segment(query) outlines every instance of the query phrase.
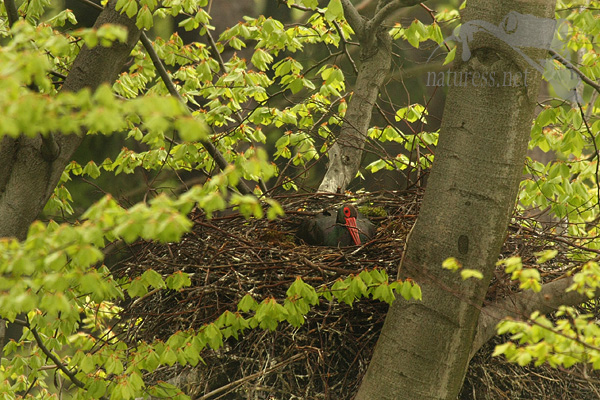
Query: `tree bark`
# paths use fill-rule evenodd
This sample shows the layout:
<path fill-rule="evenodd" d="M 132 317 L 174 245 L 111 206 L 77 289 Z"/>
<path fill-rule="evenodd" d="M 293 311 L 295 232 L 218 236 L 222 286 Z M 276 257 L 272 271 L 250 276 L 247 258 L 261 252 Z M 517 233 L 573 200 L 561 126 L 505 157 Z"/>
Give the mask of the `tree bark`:
<path fill-rule="evenodd" d="M 82 140 L 82 136 L 70 135 L 56 135 L 54 139 L 59 153 L 50 158 L 47 151 L 48 139 L 44 145 L 41 137 L 30 138 L 22 137 L 15 139 L 5 136 L 0 143 L 0 237 L 15 237 L 21 240 L 25 238 L 29 226 L 40 213 L 51 195 L 65 167 Z M 133 20 L 115 10 L 116 0 L 112 0 L 102 12 L 94 26 L 98 27 L 107 23 L 123 25 L 128 29 L 128 43 L 116 43 L 108 48 L 99 45 L 92 49 L 84 46 L 77 57 L 62 87 L 62 91 L 78 91 L 84 88 L 96 89 L 100 84 L 113 82 L 139 38 L 140 33 Z"/>
<path fill-rule="evenodd" d="M 391 40 L 386 27 L 382 26 L 382 21 L 398 8 L 411 6 L 420 2 L 413 0 L 405 0 L 381 1 L 372 19 L 366 20 L 361 17 L 349 0 L 342 1 L 346 19 L 356 33 L 361 49 L 361 61 L 353 94 L 348 107 L 340 133 L 335 142 L 328 152 L 329 163 L 327 171 L 317 191 L 337 193 L 344 191 L 348 185 L 355 177 L 360 167 L 362 155 L 373 110 L 381 86 L 384 82 L 391 68 Z"/>
<path fill-rule="evenodd" d="M 459 47 L 452 73 L 494 73 L 500 78 L 505 73 L 527 73 L 527 84 L 519 86 L 495 86 L 467 84 L 456 86 L 451 81 L 446 104 L 436 156 L 419 216 L 409 237 L 405 254 L 399 273 L 400 278 L 412 277 L 422 286 L 423 301 L 396 300 L 390 308 L 373 357 L 356 398 L 360 400 L 389 399 L 455 399 L 461 387 L 468 364 L 481 306 L 496 263 L 514 205 L 527 147 L 532 118 L 540 83 L 540 74 L 505 43 L 484 32 L 477 32 L 469 43 L 471 58 L 463 62 Z M 464 13 L 464 21 L 483 20 L 498 26 L 510 11 L 552 19 L 554 12 L 554 1 L 516 1 L 474 0 L 469 2 Z M 448 257 L 456 257 L 464 267 L 481 271 L 484 279 L 461 281 L 459 274 L 443 270 L 440 265 Z M 546 49 L 522 49 L 533 60 L 544 59 Z"/>
<path fill-rule="evenodd" d="M 347 110 L 340 134 L 328 153 L 329 162 L 327 171 L 319 188 L 319 192 L 342 192 L 356 175 L 361 163 L 362 155 L 367 136 L 367 132 L 370 122 L 373 108 L 382 85 L 391 67 L 391 39 L 386 29 L 380 29 L 376 34 L 376 40 L 371 44 L 361 42 L 361 61 L 354 91 Z"/>

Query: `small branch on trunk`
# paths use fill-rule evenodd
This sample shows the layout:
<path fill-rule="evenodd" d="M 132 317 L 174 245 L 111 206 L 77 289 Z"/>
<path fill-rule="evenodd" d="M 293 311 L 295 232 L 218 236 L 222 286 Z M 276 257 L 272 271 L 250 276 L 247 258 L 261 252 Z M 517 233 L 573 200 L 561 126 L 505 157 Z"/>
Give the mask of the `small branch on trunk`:
<path fill-rule="evenodd" d="M 366 28 L 366 32 L 370 32 L 379 27 L 384 21 L 388 17 L 395 11 L 400 8 L 410 7 L 422 2 L 419 0 L 392 0 L 390 1 L 380 1 L 377 8 L 375 15 L 367 23 Z"/>
<path fill-rule="evenodd" d="M 56 141 L 54 136 L 52 132 L 51 132 L 46 135 L 41 135 L 42 145 L 40 150 L 42 155 L 43 159 L 48 162 L 52 162 L 56 160 L 60 153 L 60 148 Z"/>
<path fill-rule="evenodd" d="M 518 319 L 528 318 L 532 312 L 538 311 L 544 315 L 557 310 L 560 305 L 572 306 L 582 304 L 590 299 L 584 294 L 581 294 L 575 291 L 566 292 L 566 290 L 573 282 L 572 277 L 565 277 L 543 285 L 541 291 L 536 293 L 530 290 L 523 291 L 497 301 L 482 308 L 479 318 L 476 334 L 471 347 L 470 358 L 489 340 L 496 335 L 496 325 L 502 320 L 508 317 Z"/>

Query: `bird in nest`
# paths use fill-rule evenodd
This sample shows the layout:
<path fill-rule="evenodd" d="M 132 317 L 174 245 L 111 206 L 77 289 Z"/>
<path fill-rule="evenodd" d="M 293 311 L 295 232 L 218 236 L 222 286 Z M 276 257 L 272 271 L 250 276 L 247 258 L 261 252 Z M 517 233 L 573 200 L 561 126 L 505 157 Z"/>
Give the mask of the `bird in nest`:
<path fill-rule="evenodd" d="M 297 233 L 299 238 L 303 240 L 308 244 L 334 247 L 343 246 L 358 246 L 363 244 L 372 238 L 375 233 L 375 226 L 351 204 L 345 204 L 337 210 L 335 216 L 326 210 L 314 217 L 303 221 L 299 228 Z"/>

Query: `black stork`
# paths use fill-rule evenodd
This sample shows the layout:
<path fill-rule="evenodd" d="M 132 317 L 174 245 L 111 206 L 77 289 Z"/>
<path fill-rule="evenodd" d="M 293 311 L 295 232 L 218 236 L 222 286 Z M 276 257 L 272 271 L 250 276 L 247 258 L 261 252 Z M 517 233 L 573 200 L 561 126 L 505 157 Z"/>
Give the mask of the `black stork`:
<path fill-rule="evenodd" d="M 360 245 L 364 243 L 374 236 L 375 231 L 375 227 L 368 219 L 358 212 L 356 208 L 350 204 L 346 204 L 339 208 L 335 216 L 326 211 L 310 219 L 303 222 L 298 231 L 298 236 L 308 244 L 315 245 L 322 245 L 331 247 Z"/>

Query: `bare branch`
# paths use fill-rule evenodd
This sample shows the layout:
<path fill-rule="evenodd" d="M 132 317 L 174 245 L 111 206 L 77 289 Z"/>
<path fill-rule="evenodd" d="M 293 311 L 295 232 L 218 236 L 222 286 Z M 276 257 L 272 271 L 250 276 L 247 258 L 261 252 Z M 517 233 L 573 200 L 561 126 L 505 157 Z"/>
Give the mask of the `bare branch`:
<path fill-rule="evenodd" d="M 358 35 L 359 39 L 362 38 L 365 26 L 365 22 L 362 16 L 358 12 L 352 3 L 348 0 L 341 0 L 342 6 L 344 11 L 344 15 L 349 24 L 356 33 Z"/>
<path fill-rule="evenodd" d="M 4 0 L 5 10 L 6 8 L 9 25 L 9 26 L 13 26 L 17 21 L 19 17 L 16 5 L 14 1 L 15 0 Z"/>
<path fill-rule="evenodd" d="M 543 314 L 546 314 L 557 310 L 560 305 L 572 306 L 584 303 L 589 299 L 585 294 L 581 294 L 575 291 L 566 292 L 566 290 L 573 282 L 572 277 L 566 277 L 543 285 L 541 291 L 536 293 L 530 290 L 523 291 L 490 304 L 484 307 L 481 311 L 478 323 L 477 331 L 472 346 L 470 356 L 471 357 L 489 340 L 496 335 L 496 325 L 503 319 L 509 317 L 517 319 L 528 318 L 532 312 L 537 311 Z"/>
<path fill-rule="evenodd" d="M 374 17 L 368 21 L 366 29 L 367 31 L 371 31 L 378 28 L 390 14 L 400 8 L 410 7 L 422 2 L 419 0 L 389 0 L 387 1 L 380 1 Z"/>

